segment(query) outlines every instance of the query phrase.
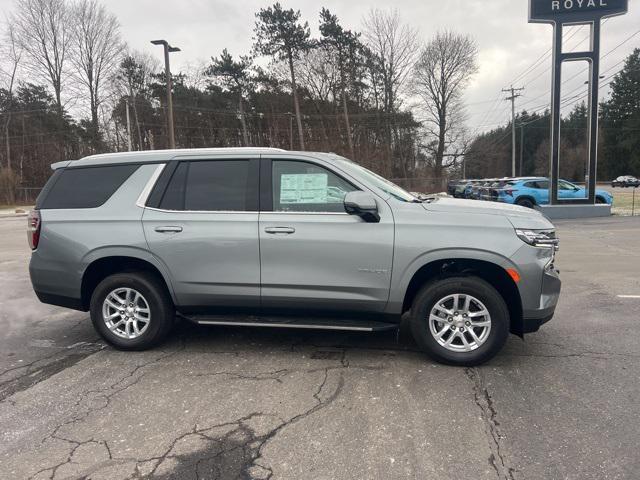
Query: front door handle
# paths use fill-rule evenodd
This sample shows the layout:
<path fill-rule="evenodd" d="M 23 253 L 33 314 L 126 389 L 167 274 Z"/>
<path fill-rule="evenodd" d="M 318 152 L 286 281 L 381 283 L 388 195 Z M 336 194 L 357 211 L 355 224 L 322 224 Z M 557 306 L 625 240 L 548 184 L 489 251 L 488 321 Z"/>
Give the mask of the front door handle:
<path fill-rule="evenodd" d="M 179 226 L 160 226 L 155 228 L 155 231 L 161 233 L 179 233 L 183 231 L 183 228 Z"/>
<path fill-rule="evenodd" d="M 267 234 L 271 234 L 278 235 L 276 234 L 287 235 L 294 234 L 295 232 L 295 228 L 289 227 L 268 227 L 264 229 Z"/>

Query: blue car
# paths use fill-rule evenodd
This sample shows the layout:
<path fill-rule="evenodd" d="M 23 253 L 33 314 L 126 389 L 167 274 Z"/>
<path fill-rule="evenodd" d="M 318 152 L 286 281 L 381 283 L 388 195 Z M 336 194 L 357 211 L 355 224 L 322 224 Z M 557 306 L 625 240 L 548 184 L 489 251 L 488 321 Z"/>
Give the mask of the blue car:
<path fill-rule="evenodd" d="M 541 177 L 517 178 L 511 180 L 501 189 L 497 190 L 497 201 L 507 203 L 519 205 L 529 208 L 533 208 L 537 205 L 545 205 L 549 203 L 549 179 Z M 560 199 L 582 199 L 586 198 L 586 192 L 585 188 L 577 186 L 565 180 L 559 180 L 558 185 Z M 607 191 L 598 189 L 596 192 L 596 203 L 613 205 L 613 196 Z"/>

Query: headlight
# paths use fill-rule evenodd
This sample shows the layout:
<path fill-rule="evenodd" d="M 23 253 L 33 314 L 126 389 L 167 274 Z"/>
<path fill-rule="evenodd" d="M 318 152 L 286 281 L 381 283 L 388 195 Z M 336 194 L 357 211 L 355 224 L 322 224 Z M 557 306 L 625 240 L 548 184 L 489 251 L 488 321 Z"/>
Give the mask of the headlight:
<path fill-rule="evenodd" d="M 556 237 L 555 230 L 536 230 L 516 229 L 517 236 L 526 243 L 535 247 L 552 248 L 558 249 L 559 240 Z"/>

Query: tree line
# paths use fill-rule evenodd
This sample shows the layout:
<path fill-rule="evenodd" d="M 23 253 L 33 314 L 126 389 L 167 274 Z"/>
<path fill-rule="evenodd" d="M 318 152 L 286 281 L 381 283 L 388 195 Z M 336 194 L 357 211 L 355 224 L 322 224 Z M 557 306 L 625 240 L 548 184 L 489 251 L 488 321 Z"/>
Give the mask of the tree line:
<path fill-rule="evenodd" d="M 178 148 L 264 146 L 298 150 L 329 151 L 342 154 L 414 191 L 438 191 L 449 176 L 460 176 L 463 158 L 470 176 L 502 176 L 510 170 L 510 124 L 472 139 L 465 125 L 464 91 L 478 69 L 478 50 L 473 37 L 448 31 L 437 32 L 425 43 L 416 29 L 403 22 L 397 10 L 371 10 L 364 15 L 359 29 L 348 28 L 331 10 L 320 8 L 315 19 L 319 33 L 315 38 L 301 12 L 277 3 L 255 12 L 252 49 L 236 56 L 227 49 L 212 53 L 209 61 L 172 74 L 176 143 Z M 163 65 L 154 57 L 133 49 L 122 36 L 118 19 L 98 0 L 16 0 L 0 35 L 0 202 L 12 203 L 19 188 L 41 187 L 49 176 L 51 163 L 97 153 L 168 148 L 166 81 Z M 637 53 L 628 61 L 634 64 L 615 78 L 611 99 L 602 107 L 601 176 L 630 170 L 637 160 L 637 110 L 629 114 L 627 106 L 637 100 Z M 545 173 L 548 162 L 548 113 L 520 113 L 516 122 L 524 127 L 523 173 Z M 563 140 L 563 168 L 572 168 L 566 158 L 575 158 L 575 169 L 564 176 L 580 177 L 581 140 L 578 133 Z M 567 120 L 578 131 L 586 121 L 585 112 L 577 108 Z"/>
<path fill-rule="evenodd" d="M 624 175 L 640 176 L 640 49 L 636 49 L 625 59 L 623 67 L 610 82 L 611 92 L 609 99 L 601 103 L 599 113 L 598 161 L 598 180 L 609 180 Z M 519 175 L 536 175 L 547 176 L 549 171 L 551 114 L 548 109 L 540 113 L 521 111 L 516 118 L 516 146 L 518 170 Z M 502 177 L 511 170 L 511 123 L 478 136 L 471 142 L 466 160 L 466 176 L 470 178 L 483 178 Z M 585 182 L 586 172 L 588 111 L 587 105 L 582 101 L 576 103 L 570 112 L 561 119 L 560 176 L 571 181 Z"/>
<path fill-rule="evenodd" d="M 172 74 L 176 145 L 180 148 L 211 147 L 266 146 L 298 150 L 330 151 L 344 155 L 388 177 L 404 179 L 442 177 L 466 147 L 462 95 L 477 66 L 477 48 L 472 38 L 452 32 L 439 32 L 427 44 L 421 41 L 417 30 L 402 22 L 397 10 L 370 10 L 363 18 L 361 31 L 347 28 L 331 10 L 320 8 L 317 19 L 320 35 L 315 39 L 301 12 L 276 3 L 255 13 L 252 50 L 236 57 L 226 49 L 213 55 L 209 63 Z M 168 146 L 166 114 L 166 79 L 161 65 L 155 58 L 130 48 L 122 37 L 118 20 L 99 0 L 16 0 L 14 10 L 5 24 L 0 81 L 0 115 L 4 147 L 0 151 L 0 190 L 4 192 L 4 202 L 11 201 L 17 186 L 41 187 L 50 173 L 49 164 L 94 153 L 128 150 L 162 149 Z"/>

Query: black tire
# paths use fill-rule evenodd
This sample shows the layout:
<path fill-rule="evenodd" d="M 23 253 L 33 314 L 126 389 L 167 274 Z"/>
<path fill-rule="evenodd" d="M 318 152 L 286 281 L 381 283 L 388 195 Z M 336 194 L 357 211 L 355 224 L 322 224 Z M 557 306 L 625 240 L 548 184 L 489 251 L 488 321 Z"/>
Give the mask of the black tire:
<path fill-rule="evenodd" d="M 477 277 L 453 277 L 433 282 L 424 286 L 414 299 L 410 315 L 411 330 L 417 343 L 430 357 L 439 362 L 450 365 L 470 367 L 482 364 L 493 358 L 503 347 L 508 337 L 510 329 L 510 318 L 507 306 L 501 295 L 487 282 Z M 467 352 L 456 352 L 449 350 L 437 342 L 430 330 L 428 321 L 431 310 L 438 301 L 445 297 L 456 293 L 471 295 L 481 301 L 487 309 L 491 317 L 491 329 L 488 336 L 483 344 L 475 350 Z"/>
<path fill-rule="evenodd" d="M 521 198 L 523 199 L 518 199 L 516 203 L 517 205 L 531 209 L 535 208 L 535 204 L 531 199 L 525 198 Z"/>
<path fill-rule="evenodd" d="M 606 202 L 604 198 L 600 197 L 596 197 L 596 204 L 606 204 Z"/>
<path fill-rule="evenodd" d="M 142 272 L 112 274 L 97 285 L 91 297 L 90 310 L 91 319 L 95 329 L 105 341 L 116 348 L 121 350 L 140 351 L 152 348 L 160 343 L 170 331 L 174 323 L 175 309 L 164 285 L 155 276 Z M 138 291 L 146 299 L 150 312 L 150 319 L 149 326 L 139 337 L 132 339 L 122 338 L 111 331 L 105 323 L 102 313 L 103 302 L 109 293 L 118 288 L 132 288 Z"/>

